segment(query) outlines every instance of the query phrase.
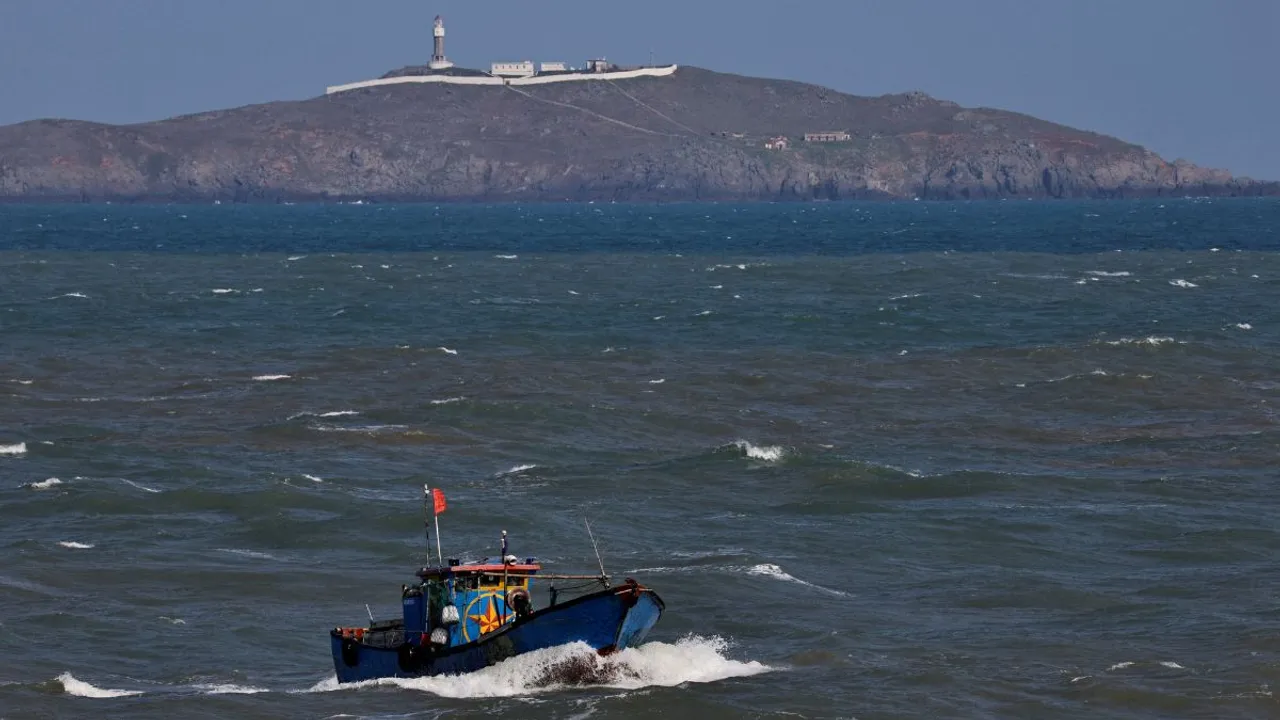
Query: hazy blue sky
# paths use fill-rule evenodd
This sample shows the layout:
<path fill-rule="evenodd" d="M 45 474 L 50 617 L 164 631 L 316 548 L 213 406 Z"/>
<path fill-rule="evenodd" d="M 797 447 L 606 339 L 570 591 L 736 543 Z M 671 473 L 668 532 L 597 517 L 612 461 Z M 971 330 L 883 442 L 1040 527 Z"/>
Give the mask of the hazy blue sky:
<path fill-rule="evenodd" d="M 800 0 L 792 2 L 745 0 L 211 0 L 0 0 L 0 124 L 51 116 L 114 122 L 140 121 L 195 111 L 321 94 L 326 85 L 374 77 L 394 67 L 425 62 L 430 57 L 430 23 L 437 12 L 446 15 L 450 59 L 477 68 L 499 59 L 563 60 L 575 63 L 599 54 L 620 62 L 671 61 L 738 73 L 803 80 L 869 96 L 916 89 L 966 105 L 996 106 L 1122 137 L 1160 153 L 1261 178 L 1280 179 L 1280 0 L 877 0 Z"/>

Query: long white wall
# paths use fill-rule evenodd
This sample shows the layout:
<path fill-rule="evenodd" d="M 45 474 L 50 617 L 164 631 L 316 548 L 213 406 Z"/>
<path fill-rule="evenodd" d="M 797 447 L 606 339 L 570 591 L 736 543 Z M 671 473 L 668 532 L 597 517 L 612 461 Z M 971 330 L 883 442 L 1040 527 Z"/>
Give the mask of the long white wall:
<path fill-rule="evenodd" d="M 487 76 L 458 76 L 436 75 L 425 75 L 421 76 L 405 76 L 362 81 L 327 87 L 326 94 L 333 94 L 352 90 L 389 85 L 412 83 L 443 83 L 461 85 L 504 85 L 504 78 Z"/>
<path fill-rule="evenodd" d="M 634 70 L 597 73 L 575 73 L 538 76 L 523 78 L 512 78 L 507 82 L 512 85 L 531 85 L 588 80 L 614 80 L 644 77 L 660 77 L 673 75 L 677 68 L 676 65 L 656 68 L 643 68 Z"/>
<path fill-rule="evenodd" d="M 506 78 L 487 76 L 460 76 L 438 75 L 406 76 L 368 80 L 327 87 L 326 94 L 332 94 L 365 88 L 408 83 L 440 83 L 460 85 L 479 85 L 500 86 L 506 84 L 518 86 L 589 80 L 615 80 L 645 77 L 660 77 L 673 75 L 679 66 L 671 66 L 599 73 L 575 73 L 516 78 Z"/>

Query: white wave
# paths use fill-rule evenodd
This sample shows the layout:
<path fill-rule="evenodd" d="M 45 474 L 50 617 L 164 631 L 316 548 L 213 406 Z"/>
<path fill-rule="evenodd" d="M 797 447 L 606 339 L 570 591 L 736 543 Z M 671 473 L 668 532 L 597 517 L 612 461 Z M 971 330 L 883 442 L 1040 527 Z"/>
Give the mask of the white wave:
<path fill-rule="evenodd" d="M 1126 345 L 1143 345 L 1158 346 L 1177 342 L 1174 338 L 1165 336 L 1149 336 L 1145 338 L 1133 338 L 1123 337 L 1114 341 L 1106 341 L 1107 345 L 1117 346 Z"/>
<path fill-rule="evenodd" d="M 1119 271 L 1115 272 L 1101 271 L 1094 270 L 1096 271 L 1087 271 L 1087 274 L 1100 277 L 1128 277 L 1132 275 L 1129 271 Z"/>
<path fill-rule="evenodd" d="M 159 616 L 158 619 L 166 621 L 174 625 L 185 625 L 186 621 L 180 618 L 175 618 L 168 616 Z"/>
<path fill-rule="evenodd" d="M 267 375 L 262 375 L 254 376 L 252 379 L 256 381 L 275 381 L 289 379 L 292 377 L 286 374 L 269 374 Z"/>
<path fill-rule="evenodd" d="M 59 478 L 51 477 L 43 481 L 33 482 L 27 485 L 28 488 L 35 490 L 45 490 L 64 483 Z"/>
<path fill-rule="evenodd" d="M 217 294 L 228 294 L 237 292 L 239 291 L 231 288 L 216 288 L 211 290 L 212 293 Z"/>
<path fill-rule="evenodd" d="M 311 429 L 321 432 L 340 432 L 363 433 L 375 434 L 382 431 L 397 430 L 406 430 L 409 426 L 400 424 L 396 424 L 376 425 L 350 426 L 316 425 L 311 426 Z"/>
<path fill-rule="evenodd" d="M 5 445 L 0 445 L 0 456 L 14 456 L 26 454 L 27 450 L 25 442 L 15 443 L 17 444 Z"/>
<path fill-rule="evenodd" d="M 232 684 L 199 684 L 192 687 L 208 695 L 231 694 L 255 694 L 269 692 L 268 689 L 249 686 L 243 686 Z"/>
<path fill-rule="evenodd" d="M 661 384 L 665 383 L 665 378 L 660 378 L 656 379 L 647 380 L 649 384 Z"/>
<path fill-rule="evenodd" d="M 1235 327 L 1242 330 L 1251 330 L 1253 326 L 1249 323 L 1236 323 Z"/>
<path fill-rule="evenodd" d="M 95 403 L 102 402 L 107 400 L 107 398 L 101 397 L 82 397 L 80 398 L 75 398 L 75 402 L 88 403 Z"/>
<path fill-rule="evenodd" d="M 570 290 L 566 291 L 571 295 L 577 296 L 581 294 L 576 291 Z"/>
<path fill-rule="evenodd" d="M 88 295 L 78 292 L 70 292 L 50 299 L 67 298 L 73 298 L 88 299 Z"/>
<path fill-rule="evenodd" d="M 323 479 L 317 476 L 312 475 L 308 474 L 303 474 L 302 478 L 318 483 L 323 482 Z"/>
<path fill-rule="evenodd" d="M 1169 280 L 1169 284 L 1179 287 L 1186 288 L 1194 288 L 1199 286 L 1194 283 L 1181 279 Z"/>
<path fill-rule="evenodd" d="M 430 404 L 435 405 L 443 405 L 461 402 L 465 400 L 465 397 L 457 396 L 459 397 L 453 397 L 441 399 L 436 399 L 430 400 Z"/>
<path fill-rule="evenodd" d="M 359 415 L 359 411 L 346 410 L 341 411 L 332 411 L 319 414 L 318 417 L 323 418 L 327 418 Z"/>
<path fill-rule="evenodd" d="M 756 446 L 749 442 L 744 440 L 736 440 L 731 444 L 736 447 L 745 455 L 750 458 L 770 462 L 774 462 L 783 458 L 786 454 L 786 449 L 780 446 Z"/>
<path fill-rule="evenodd" d="M 458 354 L 457 350 L 449 348 L 441 345 L 438 349 L 450 355 L 456 355 Z"/>
<path fill-rule="evenodd" d="M 160 493 L 161 490 L 149 487 L 121 477 L 122 482 L 135 488 L 150 493 Z"/>
<path fill-rule="evenodd" d="M 70 695 L 89 698 L 114 698 L 139 695 L 140 691 L 132 691 L 104 688 L 100 688 L 76 678 L 69 672 L 65 672 L 55 679 L 63 686 L 64 692 Z"/>
<path fill-rule="evenodd" d="M 73 541 L 59 541 L 57 544 L 62 547 L 70 549 L 91 549 L 95 547 L 95 544 L 84 543 Z"/>
<path fill-rule="evenodd" d="M 276 557 L 267 553 L 243 549 L 225 548 L 216 548 L 216 551 L 257 559 L 279 560 Z"/>
<path fill-rule="evenodd" d="M 1112 671 L 1124 669 L 1131 667 L 1135 665 L 1135 663 L 1131 661 L 1122 662 L 1116 663 L 1107 668 L 1108 671 Z"/>
<path fill-rule="evenodd" d="M 711 310 L 705 310 L 698 313 L 697 312 L 697 316 L 707 316 L 713 313 L 712 312 Z"/>
<path fill-rule="evenodd" d="M 14 379 L 10 381 L 22 385 L 29 385 L 33 384 L 34 380 Z"/>
<path fill-rule="evenodd" d="M 730 644 L 719 637 L 688 636 L 673 644 L 653 642 L 602 657 L 589 646 L 580 642 L 526 653 L 472 673 L 418 678 L 390 678 L 340 685 L 334 676 L 320 682 L 305 692 L 328 692 L 382 686 L 392 686 L 429 693 L 441 697 L 462 699 L 524 696 L 566 688 L 590 686 L 634 690 L 650 687 L 672 687 L 688 683 L 705 683 L 766 673 L 775 669 L 756 661 L 738 661 L 724 655 Z"/>
<path fill-rule="evenodd" d="M 513 467 L 505 471 L 494 474 L 494 477 L 501 477 L 515 475 L 530 470 L 535 469 L 539 466 L 535 464 L 522 464 Z"/>
<path fill-rule="evenodd" d="M 907 299 L 911 299 L 915 298 L 922 297 L 923 293 L 911 293 L 895 296 L 889 298 L 890 301 Z"/>
<path fill-rule="evenodd" d="M 825 587 L 799 579 L 782 570 L 778 565 L 772 564 L 760 564 L 748 569 L 747 574 L 771 577 L 782 581 L 793 582 L 829 593 L 834 595 L 848 597 L 850 593 L 834 589 Z"/>
<path fill-rule="evenodd" d="M 305 255 L 295 255 L 287 257 L 287 261 L 297 261 L 305 258 Z"/>
<path fill-rule="evenodd" d="M 511 254 L 509 255 L 500 254 L 493 257 L 500 259 L 512 260 L 518 258 L 518 255 Z"/>
<path fill-rule="evenodd" d="M 1185 669 L 1183 666 L 1176 662 L 1172 661 L 1162 661 L 1158 664 L 1166 668 L 1173 669 Z"/>

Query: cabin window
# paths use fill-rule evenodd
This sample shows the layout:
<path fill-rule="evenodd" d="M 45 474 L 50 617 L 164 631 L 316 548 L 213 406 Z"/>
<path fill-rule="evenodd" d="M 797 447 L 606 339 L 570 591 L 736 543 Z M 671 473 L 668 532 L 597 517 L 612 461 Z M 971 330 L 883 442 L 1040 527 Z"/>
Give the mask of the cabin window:
<path fill-rule="evenodd" d="M 501 589 L 504 585 L 503 575 L 484 574 L 479 577 L 479 587 L 483 589 Z M 505 586 L 509 588 L 525 587 L 527 583 L 527 577 L 521 576 L 508 575 L 506 579 Z"/>

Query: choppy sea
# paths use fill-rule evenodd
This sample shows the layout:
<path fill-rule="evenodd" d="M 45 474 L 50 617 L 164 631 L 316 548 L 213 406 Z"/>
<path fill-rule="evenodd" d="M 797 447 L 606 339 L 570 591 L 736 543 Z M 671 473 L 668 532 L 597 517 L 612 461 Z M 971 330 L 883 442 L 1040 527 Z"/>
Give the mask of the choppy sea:
<path fill-rule="evenodd" d="M 1280 201 L 1179 199 L 1158 201 L 764 205 L 282 206 L 0 206 L 0 718 L 1052 718 L 1272 718 L 1280 716 L 1280 474 Z M 445 489 L 442 541 L 448 556 L 495 554 L 504 528 L 515 551 L 560 572 L 591 572 L 597 563 L 582 522 L 589 518 L 609 574 L 655 587 L 668 611 L 645 645 L 605 660 L 609 671 L 575 684 L 546 684 L 547 669 L 586 653 L 574 645 L 518 658 L 470 675 L 345 686 L 335 683 L 327 630 L 399 612 L 399 590 L 423 557 L 422 485 Z"/>

